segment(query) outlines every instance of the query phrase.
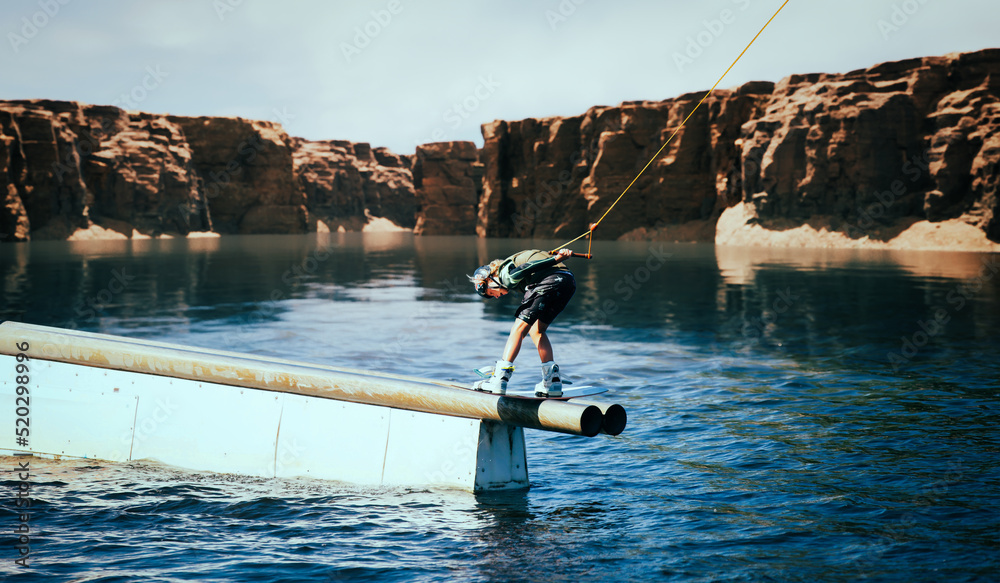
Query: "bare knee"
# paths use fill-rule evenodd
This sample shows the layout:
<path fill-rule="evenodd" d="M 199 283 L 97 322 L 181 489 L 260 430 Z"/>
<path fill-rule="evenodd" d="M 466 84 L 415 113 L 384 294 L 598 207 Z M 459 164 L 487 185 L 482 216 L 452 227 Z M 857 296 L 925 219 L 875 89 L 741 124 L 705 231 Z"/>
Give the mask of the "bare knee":
<path fill-rule="evenodd" d="M 524 320 L 517 319 L 511 330 L 511 336 L 515 336 L 519 338 L 523 338 L 526 334 L 530 334 L 534 328 L 529 326 Z"/>

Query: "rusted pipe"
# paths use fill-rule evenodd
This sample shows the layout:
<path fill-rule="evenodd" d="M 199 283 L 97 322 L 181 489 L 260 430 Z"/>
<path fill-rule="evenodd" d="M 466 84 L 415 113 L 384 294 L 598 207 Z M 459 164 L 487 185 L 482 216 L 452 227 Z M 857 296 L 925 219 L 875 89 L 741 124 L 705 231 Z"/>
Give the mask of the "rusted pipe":
<path fill-rule="evenodd" d="M 13 322 L 4 322 L 0 327 L 0 353 L 9 355 L 17 352 L 16 344 L 26 342 L 30 345 L 26 352 L 31 358 L 207 382 L 303 395 L 467 418 L 500 421 L 525 427 L 578 435 L 593 436 L 602 430 L 603 415 L 599 407 L 566 401 L 518 399 L 471 391 L 428 379 L 340 368 L 205 349 Z"/>

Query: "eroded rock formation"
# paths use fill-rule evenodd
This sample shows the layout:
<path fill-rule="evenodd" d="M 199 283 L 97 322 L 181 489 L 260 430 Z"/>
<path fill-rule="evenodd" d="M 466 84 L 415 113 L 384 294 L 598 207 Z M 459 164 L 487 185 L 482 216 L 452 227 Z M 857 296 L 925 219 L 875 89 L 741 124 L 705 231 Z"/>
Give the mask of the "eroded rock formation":
<path fill-rule="evenodd" d="M 1000 243 L 1000 49 L 893 62 L 844 74 L 793 75 L 777 83 L 753 82 L 731 90 L 716 90 L 683 126 L 703 92 L 657 102 L 628 102 L 616 107 L 595 107 L 578 116 L 491 122 L 483 126 L 484 148 L 478 152 L 470 141 L 421 145 L 412 157 L 348 141 L 309 141 L 290 137 L 277 124 L 234 118 L 157 116 L 109 107 L 50 101 L 0 102 L 0 239 L 63 238 L 95 224 L 128 235 L 216 230 L 221 233 L 292 233 L 326 229 L 360 230 L 377 218 L 421 234 L 472 234 L 490 237 L 575 237 L 603 217 L 626 188 L 627 194 L 595 231 L 596 238 L 658 239 L 753 244 L 781 231 L 786 241 L 808 244 L 796 227 L 809 227 L 823 246 L 845 246 L 890 240 L 907 231 L 907 244 L 940 225 L 967 238 L 966 225 Z M 678 127 L 677 134 L 639 179 L 632 181 Z"/>
<path fill-rule="evenodd" d="M 218 117 L 189 117 L 171 116 L 167 119 L 182 129 L 193 154 L 192 165 L 197 172 L 215 231 L 222 233 L 258 234 L 263 233 L 304 233 L 307 229 L 307 216 L 304 197 L 297 187 L 293 171 L 291 139 L 278 124 L 272 122 Z"/>
<path fill-rule="evenodd" d="M 994 241 L 1000 241 L 1000 208 L 996 190 L 1000 178 L 1000 49 L 895 62 L 840 75 L 793 75 L 776 84 L 750 83 L 732 91 L 715 91 L 595 231 L 596 238 L 648 238 L 717 241 L 716 223 L 723 210 L 741 204 L 749 222 L 781 230 L 808 222 L 851 239 L 885 239 L 919 221 L 958 219 L 978 228 Z M 659 102 L 626 103 L 618 107 L 594 107 L 582 116 L 495 122 L 484 126 L 486 175 L 476 231 L 483 236 L 571 237 L 583 232 L 607 210 L 701 97 L 700 93 Z"/>
<path fill-rule="evenodd" d="M 211 228 L 192 162 L 192 152 L 179 126 L 164 118 L 143 113 L 129 114 L 115 107 L 87 106 L 69 102 L 25 101 L 1 103 L 0 113 L 0 184 L 6 196 L 0 215 L 0 240 L 65 239 L 77 229 L 86 228 L 95 222 L 131 237 L 133 230 L 154 235 L 166 232 L 184 233 Z"/>
<path fill-rule="evenodd" d="M 373 218 L 386 218 L 401 227 L 412 228 L 416 222 L 414 185 L 410 169 L 410 157 L 397 155 L 384 148 L 372 149 L 368 143 L 354 143 L 342 140 L 312 141 L 295 139 L 294 171 L 308 208 L 313 230 L 320 227 L 315 221 L 320 221 L 330 230 L 360 231 Z"/>
<path fill-rule="evenodd" d="M 193 231 L 251 234 L 264 233 L 303 233 L 318 228 L 320 220 L 332 227 L 360 231 L 372 218 L 384 218 L 403 228 L 413 228 L 416 216 L 409 157 L 395 155 L 387 150 L 348 142 L 312 142 L 291 138 L 276 123 L 235 118 L 163 116 L 128 112 L 112 106 L 92 106 L 71 102 L 37 100 L 0 102 L 0 241 L 65 238 L 84 236 L 140 236 L 185 235 Z"/>
<path fill-rule="evenodd" d="M 414 232 L 419 235 L 474 235 L 476 231 L 476 212 L 482 191 L 484 169 L 478 158 L 478 152 L 473 142 L 441 142 L 418 146 L 415 153 L 413 167 L 413 182 L 419 197 L 416 226 Z"/>
<path fill-rule="evenodd" d="M 660 102 L 634 102 L 615 107 L 595 107 L 579 117 L 500 121 L 484 126 L 484 157 L 487 169 L 483 198 L 479 211 L 477 232 L 482 236 L 563 237 L 583 232 L 603 215 L 701 98 L 701 94 L 691 94 Z M 773 86 L 769 83 L 750 83 L 736 90 L 715 92 L 679 131 L 676 137 L 628 192 L 628 199 L 601 223 L 600 238 L 613 239 L 635 230 L 698 222 L 713 222 L 724 207 L 738 200 L 739 193 L 730 190 L 726 182 L 734 171 L 739 149 L 734 145 L 743 124 L 761 112 Z"/>
<path fill-rule="evenodd" d="M 740 163 L 742 167 L 742 201 L 751 205 L 761 223 L 801 223 L 818 217 L 830 217 L 832 229 L 841 230 L 853 238 L 865 237 L 883 227 L 909 219 L 939 221 L 958 218 L 980 229 L 995 241 L 1000 241 L 1000 209 L 996 193 L 1000 177 L 1000 49 L 974 53 L 900 61 L 840 75 L 794 75 L 777 84 L 764 113 L 744 126 Z"/>

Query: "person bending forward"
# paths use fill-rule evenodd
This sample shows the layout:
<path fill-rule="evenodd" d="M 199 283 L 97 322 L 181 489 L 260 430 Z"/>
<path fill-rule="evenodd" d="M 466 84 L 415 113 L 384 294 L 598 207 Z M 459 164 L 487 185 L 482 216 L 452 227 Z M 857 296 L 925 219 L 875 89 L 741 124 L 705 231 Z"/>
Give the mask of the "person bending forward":
<path fill-rule="evenodd" d="M 568 303 L 573 295 L 576 287 L 574 276 L 561 261 L 573 255 L 569 249 L 561 249 L 554 254 L 530 248 L 503 259 L 498 259 L 480 267 L 469 278 L 482 297 L 498 298 L 512 291 L 524 292 L 523 300 L 515 313 L 515 321 L 505 346 L 502 358 L 496 362 L 491 376 L 474 384 L 472 389 L 504 395 L 514 369 L 513 363 L 519 352 L 524 336 L 529 335 L 537 348 L 542 365 L 542 381 L 535 386 L 537 396 L 558 397 L 562 395 L 562 385 L 558 366 L 554 361 L 553 349 L 546 333 L 547 328 Z"/>

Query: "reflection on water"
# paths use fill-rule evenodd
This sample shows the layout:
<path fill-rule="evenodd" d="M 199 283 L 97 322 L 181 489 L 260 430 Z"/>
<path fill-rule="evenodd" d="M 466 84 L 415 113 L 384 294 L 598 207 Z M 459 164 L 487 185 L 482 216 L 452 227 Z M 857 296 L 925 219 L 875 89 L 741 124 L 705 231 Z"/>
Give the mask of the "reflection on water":
<path fill-rule="evenodd" d="M 526 432 L 532 490 L 472 497 L 458 492 L 361 489 L 342 484 L 201 474 L 146 464 L 129 465 L 80 461 L 33 461 L 34 524 L 47 534 L 37 548 L 39 577 L 259 580 L 618 580 L 991 580 L 997 570 L 998 396 L 996 364 L 1000 350 L 1000 285 L 995 254 L 717 248 L 710 245 L 600 242 L 594 245 L 595 260 L 569 259 L 579 284 L 575 298 L 550 330 L 564 376 L 602 385 L 629 411 L 629 426 L 621 436 L 589 439 L 537 431 Z M 0 245 L 1 318 L 337 365 L 469 382 L 472 368 L 495 360 L 506 339 L 517 297 L 484 302 L 465 279 L 479 265 L 527 247 L 550 248 L 560 243 L 371 233 Z M 537 362 L 525 349 L 511 383 L 536 383 Z"/>
<path fill-rule="evenodd" d="M 455 303 L 465 304 L 470 325 L 491 339 L 498 329 L 502 335 L 518 302 L 515 296 L 487 302 L 475 295 L 465 277 L 479 265 L 527 247 L 549 248 L 558 241 L 485 240 L 469 237 L 417 237 L 404 233 L 337 233 L 305 236 L 256 236 L 197 239 L 29 243 L 0 246 L 0 271 L 4 299 L 0 318 L 47 325 L 150 337 L 182 337 L 204 323 L 230 326 L 226 349 L 245 349 L 262 325 L 300 316 L 295 308 L 305 302 L 339 306 L 336 311 L 309 314 L 326 321 L 328 332 L 350 335 L 364 333 L 363 323 L 341 313 L 352 301 L 360 314 L 373 304 L 396 313 L 397 328 L 386 343 L 407 344 L 411 329 L 431 327 Z M 986 338 L 1000 327 L 998 260 L 995 254 L 714 247 L 710 245 L 598 242 L 593 260 L 569 259 L 578 281 L 578 292 L 553 332 L 570 327 L 577 335 L 595 341 L 616 339 L 616 330 L 650 329 L 652 338 L 696 338 L 721 352 L 778 349 L 787 354 L 817 356 L 813 346 L 828 348 L 830 337 L 848 339 L 831 358 L 865 351 L 869 362 L 888 365 L 890 351 L 946 357 L 949 349 Z M 885 324 L 859 338 L 855 332 L 877 321 Z"/>
<path fill-rule="evenodd" d="M 788 248 L 715 246 L 715 255 L 720 272 L 728 283 L 740 285 L 751 283 L 755 273 L 775 267 L 811 271 L 831 269 L 883 270 L 891 272 L 902 272 L 914 277 L 964 280 L 994 273 L 1000 268 L 1000 257 L 996 254 L 955 252 L 879 250 L 800 249 Z"/>

